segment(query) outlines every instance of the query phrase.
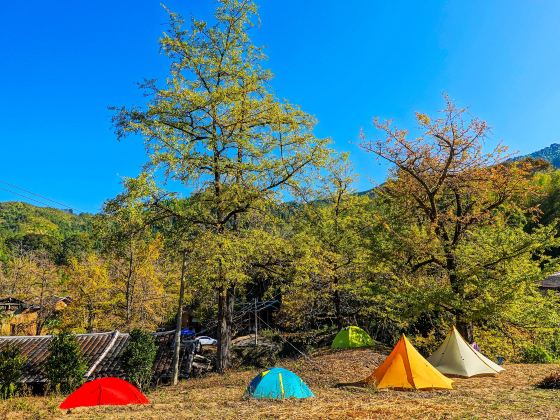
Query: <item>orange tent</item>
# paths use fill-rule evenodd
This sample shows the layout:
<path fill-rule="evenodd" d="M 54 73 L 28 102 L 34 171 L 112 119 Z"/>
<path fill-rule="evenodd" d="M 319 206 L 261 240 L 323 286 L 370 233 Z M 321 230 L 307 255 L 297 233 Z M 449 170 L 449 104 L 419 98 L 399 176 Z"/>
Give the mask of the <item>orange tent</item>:
<path fill-rule="evenodd" d="M 368 383 L 374 383 L 378 389 L 385 388 L 410 389 L 452 389 L 452 380 L 446 377 L 437 370 L 417 351 L 403 334 L 393 350 L 380 366 L 374 371 L 372 375 L 364 380 Z"/>

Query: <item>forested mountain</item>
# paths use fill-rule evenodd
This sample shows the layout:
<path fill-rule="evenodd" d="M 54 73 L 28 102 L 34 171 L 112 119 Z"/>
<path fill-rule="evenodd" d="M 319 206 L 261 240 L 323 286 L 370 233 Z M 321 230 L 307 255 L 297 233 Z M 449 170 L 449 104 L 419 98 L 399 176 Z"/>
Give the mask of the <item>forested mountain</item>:
<path fill-rule="evenodd" d="M 32 237 L 48 237 L 61 244 L 65 241 L 73 240 L 80 236 L 87 236 L 92 230 L 92 223 L 94 215 L 84 213 L 76 214 L 70 211 L 54 208 L 36 206 L 28 203 L 16 201 L 0 202 L 0 255 L 5 255 L 5 246 L 16 241 L 25 241 Z M 529 154 L 513 158 L 512 161 L 517 161 L 526 158 L 541 158 L 551 163 L 554 168 L 560 168 L 560 143 L 554 143 L 549 146 Z M 374 189 L 357 192 L 358 196 L 371 194 Z"/>
<path fill-rule="evenodd" d="M 0 235 L 4 237 L 8 235 L 17 235 L 29 233 L 35 233 L 48 234 L 56 237 L 63 238 L 75 233 L 80 232 L 87 228 L 89 216 L 85 214 L 79 215 L 60 209 L 44 207 L 39 207 L 23 202 L 2 202 L 0 205 Z"/>
<path fill-rule="evenodd" d="M 9 202 L 0 202 L 0 238 L 5 239 L 11 237 L 23 236 L 27 234 L 35 234 L 48 235 L 61 240 L 82 232 L 89 231 L 91 227 L 92 215 L 83 213 L 79 215 L 62 209 L 35 206 L 24 202 L 11 201 Z M 548 161 L 556 168 L 560 168 L 560 143 L 554 143 L 549 146 L 529 154 L 517 157 L 512 160 L 520 160 L 527 157 L 544 159 Z M 356 194 L 363 195 L 369 194 L 373 190 L 367 190 Z"/>
<path fill-rule="evenodd" d="M 549 162 L 556 168 L 560 168 L 560 143 L 554 143 L 549 146 L 529 154 L 517 157 L 512 160 L 520 160 L 524 158 L 536 158 L 534 159 L 540 158 L 545 160 Z"/>
<path fill-rule="evenodd" d="M 77 215 L 67 211 L 55 208 L 39 207 L 24 202 L 2 202 L 0 206 L 0 258 L 5 258 L 8 250 L 16 248 L 27 249 L 42 249 L 53 255 L 57 260 L 65 260 L 68 252 L 74 253 L 69 248 L 81 247 L 91 231 L 92 216 L 88 214 Z"/>

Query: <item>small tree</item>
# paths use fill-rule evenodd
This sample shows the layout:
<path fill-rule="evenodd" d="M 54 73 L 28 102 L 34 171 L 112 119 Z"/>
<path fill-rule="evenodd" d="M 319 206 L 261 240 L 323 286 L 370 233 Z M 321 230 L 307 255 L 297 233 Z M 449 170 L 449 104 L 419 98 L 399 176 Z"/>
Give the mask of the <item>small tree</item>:
<path fill-rule="evenodd" d="M 45 372 L 50 386 L 54 388 L 57 392 L 67 393 L 71 392 L 84 382 L 84 376 L 87 370 L 87 364 L 83 357 L 81 349 L 75 335 L 69 332 L 61 332 L 60 334 L 54 335 L 50 344 L 50 354 L 45 363 Z"/>
<path fill-rule="evenodd" d="M 130 334 L 130 338 L 127 346 L 122 356 L 124 370 L 128 380 L 135 384 L 139 388 L 143 390 L 149 387 L 152 377 L 152 369 L 156 354 L 157 348 L 153 336 L 149 332 L 139 329 L 133 329 Z"/>
<path fill-rule="evenodd" d="M 18 382 L 21 377 L 25 359 L 17 348 L 12 346 L 9 346 L 1 351 L 0 352 L 0 398 L 7 399 L 15 395 L 19 386 Z"/>
<path fill-rule="evenodd" d="M 351 186 L 355 179 L 346 154 L 340 156 L 336 155 L 328 161 L 326 173 L 318 175 L 320 190 L 310 197 L 309 204 L 301 207 L 301 212 L 296 213 L 293 223 L 299 236 L 295 241 L 299 244 L 299 253 L 304 257 L 296 264 L 299 277 L 308 279 L 315 284 L 300 288 L 299 292 L 309 295 L 315 289 L 319 299 L 325 301 L 326 316 L 334 320 L 339 330 L 345 325 L 350 314 L 355 315 L 360 307 L 364 306 L 357 295 L 361 293 L 366 274 L 366 268 L 373 263 L 369 256 L 366 233 L 370 228 L 372 221 L 367 207 L 370 201 L 369 195 L 357 195 Z M 301 313 L 308 312 L 299 305 L 309 306 L 309 302 L 303 297 L 292 302 L 298 306 Z"/>
<path fill-rule="evenodd" d="M 109 276 L 109 262 L 92 252 L 79 261 L 73 258 L 70 261 L 70 277 L 67 283 L 67 294 L 72 296 L 73 302 L 65 310 L 63 314 L 66 327 L 77 328 L 84 328 L 88 334 L 96 330 L 111 329 L 113 310 L 118 301 L 118 296 L 115 292 L 115 287 Z"/>

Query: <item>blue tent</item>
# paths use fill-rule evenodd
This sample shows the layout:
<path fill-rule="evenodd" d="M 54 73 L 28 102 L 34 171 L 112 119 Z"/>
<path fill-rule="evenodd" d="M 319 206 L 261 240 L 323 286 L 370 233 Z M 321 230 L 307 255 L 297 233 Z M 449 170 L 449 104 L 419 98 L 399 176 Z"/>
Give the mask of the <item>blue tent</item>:
<path fill-rule="evenodd" d="M 254 398 L 261 399 L 275 399 L 294 398 L 301 399 L 315 396 L 312 392 L 299 376 L 289 370 L 282 368 L 271 368 L 260 373 L 253 379 L 246 390 L 246 394 Z"/>

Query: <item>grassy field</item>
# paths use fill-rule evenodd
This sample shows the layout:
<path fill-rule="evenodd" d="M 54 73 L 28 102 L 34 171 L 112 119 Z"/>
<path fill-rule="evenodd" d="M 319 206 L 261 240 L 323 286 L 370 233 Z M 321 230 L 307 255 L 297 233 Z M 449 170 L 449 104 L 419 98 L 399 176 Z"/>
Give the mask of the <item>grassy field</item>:
<path fill-rule="evenodd" d="M 419 391 L 415 392 L 381 391 L 351 387 L 335 388 L 336 383 L 360 380 L 367 376 L 384 357 L 369 350 L 351 350 L 347 351 L 326 351 L 316 355 L 310 360 L 287 360 L 283 365 L 297 372 L 309 385 L 315 393 L 316 398 L 300 401 L 284 401 L 278 402 L 247 400 L 242 398 L 244 389 L 257 370 L 237 371 L 221 376 L 213 374 L 206 377 L 182 382 L 178 387 L 163 387 L 148 394 L 152 403 L 146 406 L 81 408 L 68 413 L 58 410 L 57 406 L 63 398 L 51 397 L 22 397 L 0 402 L 0 418 L 16 419 L 27 418 L 171 419 L 194 418 L 281 418 L 292 419 L 315 418 L 488 418 L 531 419 L 560 418 L 560 391 L 535 389 L 534 384 L 558 367 L 553 365 L 506 365 L 506 371 L 496 378 L 456 379 L 453 391 Z"/>

